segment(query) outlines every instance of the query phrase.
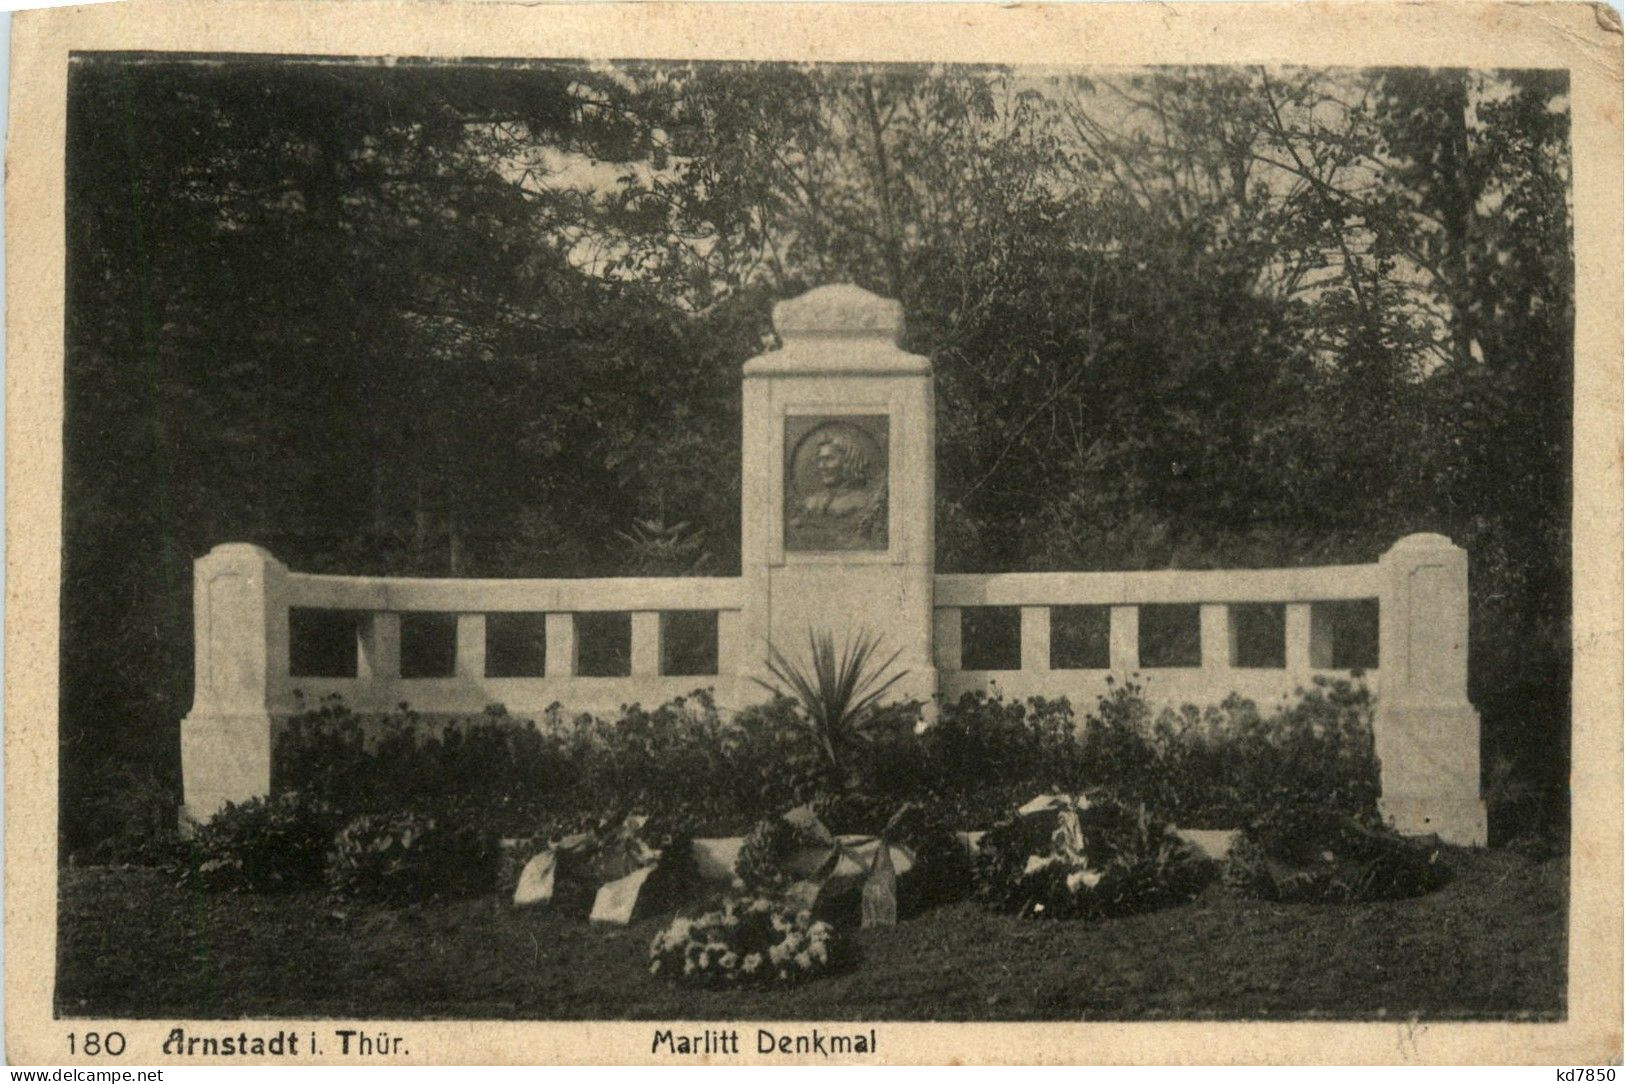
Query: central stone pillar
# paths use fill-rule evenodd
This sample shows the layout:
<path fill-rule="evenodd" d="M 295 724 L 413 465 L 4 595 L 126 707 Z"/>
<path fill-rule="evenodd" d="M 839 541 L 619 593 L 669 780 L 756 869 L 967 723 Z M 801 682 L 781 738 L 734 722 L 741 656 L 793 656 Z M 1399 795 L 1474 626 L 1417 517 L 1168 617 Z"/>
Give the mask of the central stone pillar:
<path fill-rule="evenodd" d="M 742 546 L 748 675 L 766 679 L 769 643 L 797 665 L 810 666 L 809 632 L 831 632 L 838 649 L 864 631 L 880 638 L 880 659 L 899 653 L 895 666 L 909 671 L 891 695 L 931 701 L 937 690 L 931 639 L 934 577 L 934 400 L 930 362 L 896 347 L 902 324 L 901 304 L 844 284 L 819 288 L 774 307 L 773 320 L 783 347 L 750 360 L 743 369 Z"/>

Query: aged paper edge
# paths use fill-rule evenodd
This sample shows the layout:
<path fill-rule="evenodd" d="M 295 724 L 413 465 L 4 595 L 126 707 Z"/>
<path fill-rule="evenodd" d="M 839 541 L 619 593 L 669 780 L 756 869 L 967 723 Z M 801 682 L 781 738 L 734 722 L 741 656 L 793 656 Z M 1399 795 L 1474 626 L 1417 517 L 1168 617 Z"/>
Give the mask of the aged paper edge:
<path fill-rule="evenodd" d="M 125 1064 L 144 1064 L 177 1020 L 59 1021 L 52 1017 L 56 928 L 57 676 L 61 514 L 65 86 L 69 50 L 131 50 L 394 56 L 949 61 L 1094 66 L 1189 63 L 1567 68 L 1571 73 L 1577 280 L 1574 487 L 1574 809 L 1567 1021 L 1559 1022 L 882 1024 L 878 1063 L 1452 1063 L 1597 1064 L 1621 1057 L 1621 43 L 1617 17 L 1599 5 L 1486 3 L 954 5 L 673 3 L 562 5 L 311 0 L 142 2 L 21 13 L 14 22 L 7 180 L 8 421 L 5 739 L 5 996 L 8 1055 L 13 1064 L 64 1063 L 70 1029 L 118 1028 L 130 1039 Z M 411 1036 L 407 1063 L 648 1063 L 653 1022 L 364 1022 L 353 1026 Z M 731 1062 L 783 1064 L 796 1059 L 746 1053 Z"/>

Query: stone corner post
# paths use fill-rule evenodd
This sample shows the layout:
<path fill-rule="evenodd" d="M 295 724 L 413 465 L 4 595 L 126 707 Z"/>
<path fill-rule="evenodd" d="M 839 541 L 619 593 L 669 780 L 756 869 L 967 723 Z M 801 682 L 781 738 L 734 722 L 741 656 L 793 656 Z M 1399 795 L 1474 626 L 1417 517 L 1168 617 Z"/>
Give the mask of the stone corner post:
<path fill-rule="evenodd" d="M 272 708 L 278 701 L 289 667 L 288 569 L 264 549 L 245 543 L 221 544 L 194 562 L 194 702 L 180 726 L 185 816 L 204 822 L 226 804 L 270 793 L 273 728 Z"/>
<path fill-rule="evenodd" d="M 1467 694 L 1468 624 L 1468 564 L 1466 552 L 1441 534 L 1414 534 L 1401 539 L 1378 560 L 1381 576 L 1379 651 L 1380 690 L 1372 729 L 1381 773 L 1380 811 L 1403 833 L 1435 834 L 1448 843 L 1482 846 L 1487 840 L 1486 812 L 1480 789 L 1480 719 Z"/>

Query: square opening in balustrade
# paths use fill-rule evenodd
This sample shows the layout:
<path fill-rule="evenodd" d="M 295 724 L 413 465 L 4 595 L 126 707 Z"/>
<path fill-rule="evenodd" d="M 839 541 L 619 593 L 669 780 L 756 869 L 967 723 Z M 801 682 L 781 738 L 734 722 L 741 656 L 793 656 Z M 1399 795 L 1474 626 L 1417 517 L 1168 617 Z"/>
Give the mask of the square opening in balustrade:
<path fill-rule="evenodd" d="M 402 677 L 416 679 L 453 677 L 456 670 L 457 614 L 436 612 L 405 612 L 400 615 L 400 664 Z"/>
<path fill-rule="evenodd" d="M 1229 605 L 1230 665 L 1237 668 L 1284 668 L 1286 655 L 1285 630 L 1285 605 L 1276 603 L 1252 603 Z"/>
<path fill-rule="evenodd" d="M 485 616 L 485 675 L 494 678 L 529 678 L 546 676 L 546 615 L 542 613 L 512 612 L 492 612 Z"/>
<path fill-rule="evenodd" d="M 358 673 L 358 638 L 363 614 L 355 611 L 292 608 L 289 612 L 289 674 L 295 677 L 356 678 Z"/>
<path fill-rule="evenodd" d="M 961 610 L 961 668 L 965 670 L 1021 670 L 1021 624 L 1019 607 L 966 607 Z"/>
<path fill-rule="evenodd" d="M 574 616 L 576 639 L 576 673 L 581 676 L 598 677 L 625 677 L 631 674 L 631 614 L 627 612 L 581 612 Z"/>
<path fill-rule="evenodd" d="M 1318 668 L 1376 670 L 1379 666 L 1379 604 L 1377 599 L 1357 599 L 1314 603 L 1311 608 L 1311 666 Z"/>
<path fill-rule="evenodd" d="M 1144 668 L 1181 668 L 1200 667 L 1201 660 L 1200 606 L 1195 604 L 1150 604 L 1138 606 L 1139 665 Z"/>
<path fill-rule="evenodd" d="M 716 611 L 663 611 L 660 616 L 661 644 L 660 671 L 662 675 L 679 676 L 715 675 L 718 671 L 718 621 Z"/>
<path fill-rule="evenodd" d="M 1110 607 L 1094 605 L 1056 606 L 1050 608 L 1050 665 L 1052 669 L 1106 669 L 1110 667 Z"/>

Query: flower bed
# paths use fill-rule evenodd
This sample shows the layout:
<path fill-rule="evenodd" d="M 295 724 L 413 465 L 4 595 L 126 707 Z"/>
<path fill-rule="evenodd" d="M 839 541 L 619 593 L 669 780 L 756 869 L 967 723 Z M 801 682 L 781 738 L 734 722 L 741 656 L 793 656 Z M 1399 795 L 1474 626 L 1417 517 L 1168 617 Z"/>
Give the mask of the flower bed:
<path fill-rule="evenodd" d="M 844 943 L 833 925 L 813 918 L 808 910 L 794 908 L 761 896 L 725 899 L 719 905 L 691 917 L 677 917 L 650 945 L 650 974 L 684 983 L 704 986 L 747 985 L 793 985 L 823 974 L 836 964 Z"/>

